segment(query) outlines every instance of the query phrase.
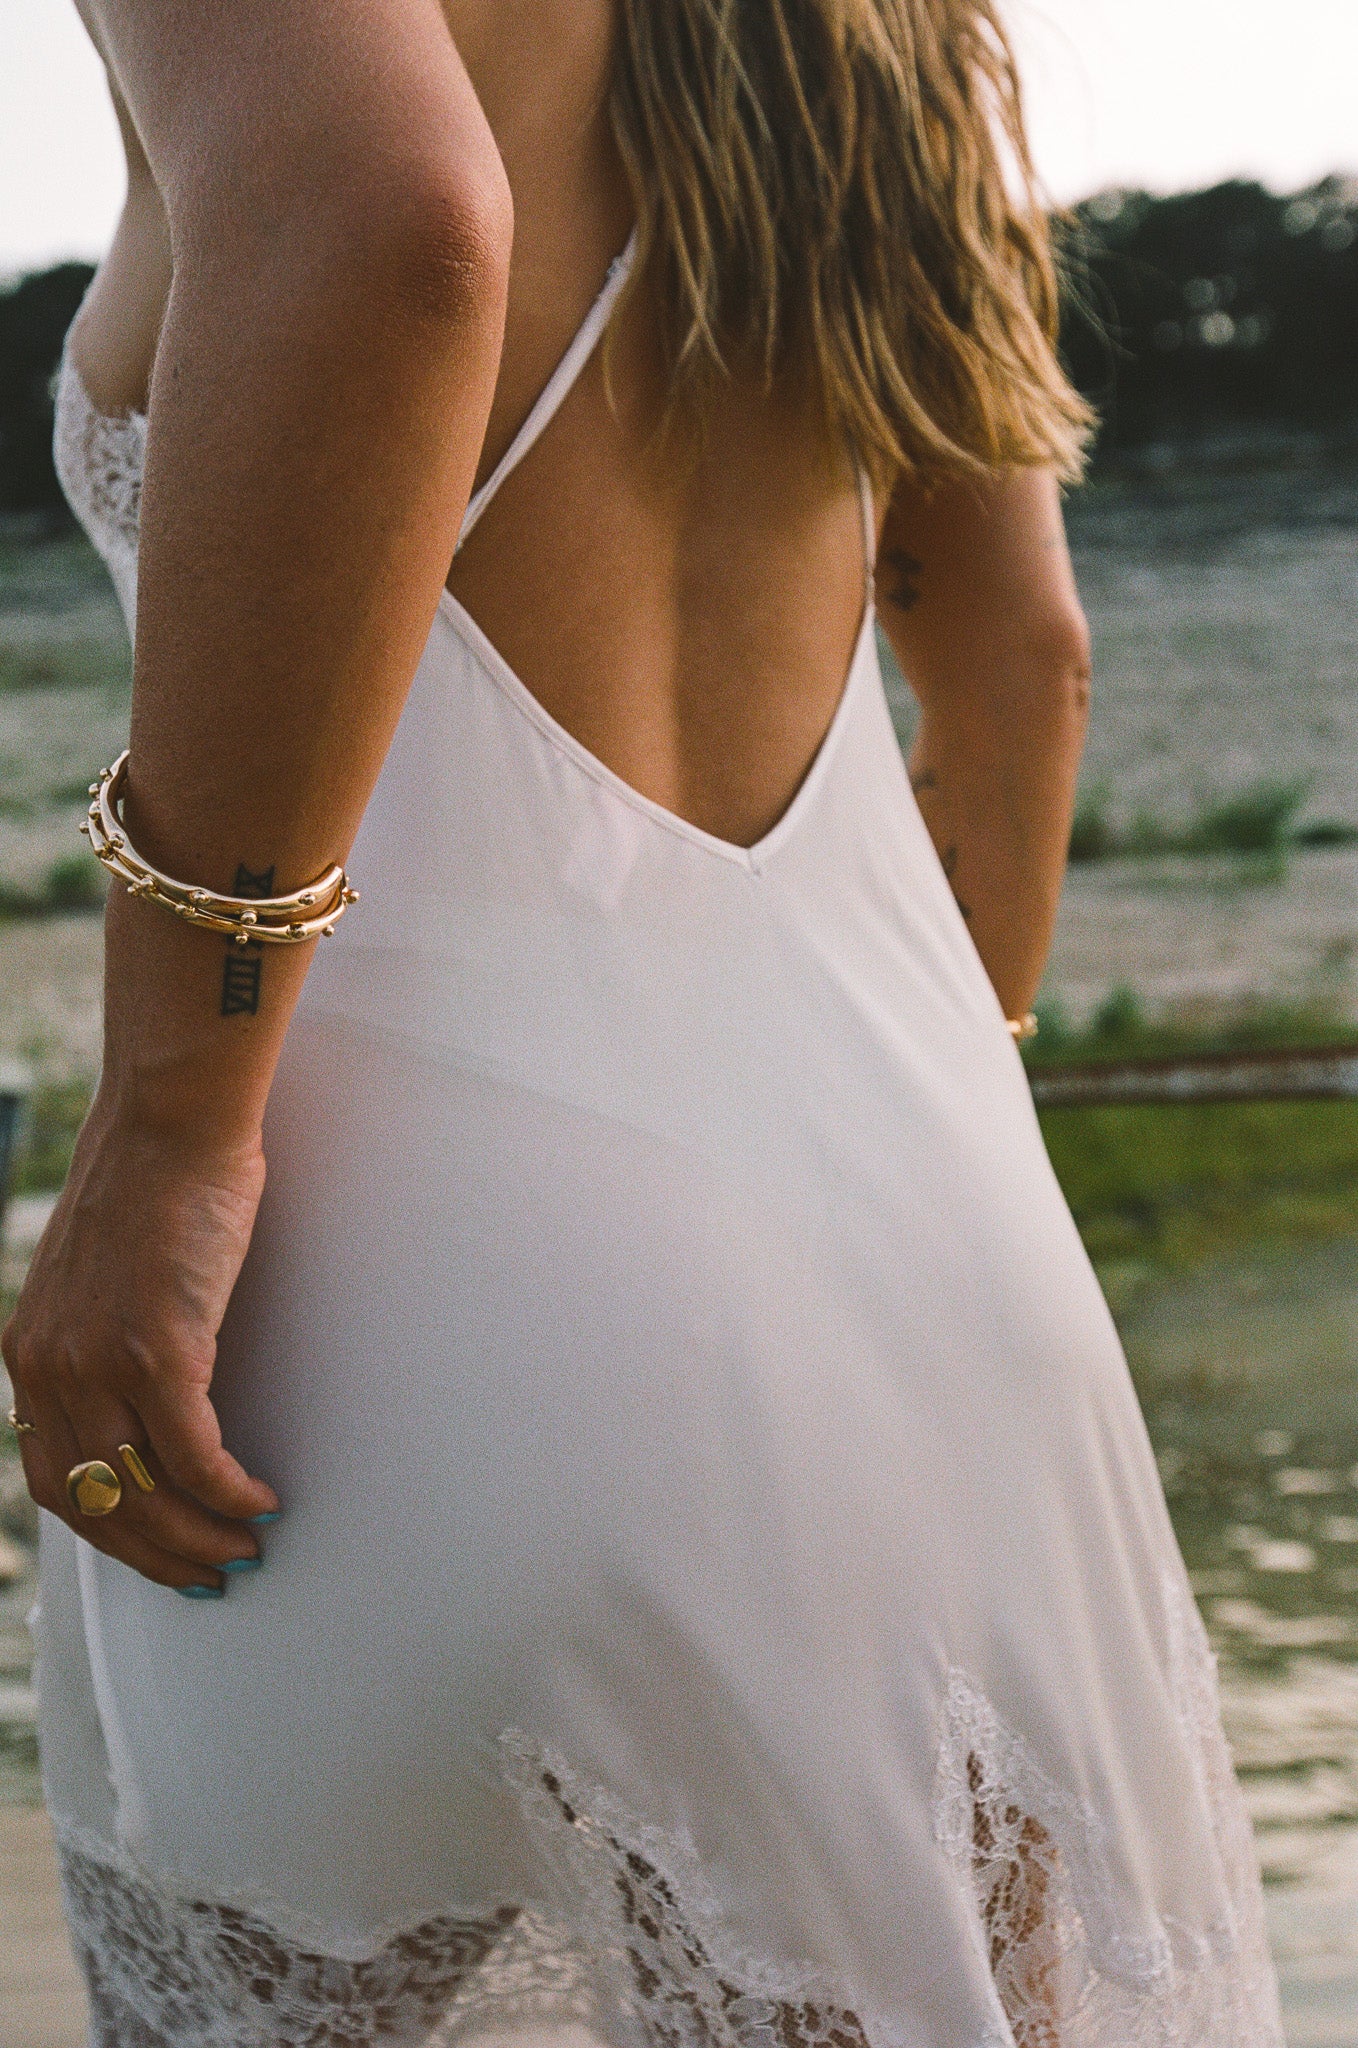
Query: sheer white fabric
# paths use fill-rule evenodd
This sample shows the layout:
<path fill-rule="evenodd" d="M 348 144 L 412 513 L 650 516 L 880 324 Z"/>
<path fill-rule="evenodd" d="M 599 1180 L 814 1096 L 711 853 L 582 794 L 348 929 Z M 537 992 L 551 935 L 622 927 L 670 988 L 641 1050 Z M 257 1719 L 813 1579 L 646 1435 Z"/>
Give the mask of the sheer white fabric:
<path fill-rule="evenodd" d="M 911 796 L 880 688 L 869 603 L 835 721 L 789 812 L 754 848 L 725 844 L 638 795 L 553 722 L 460 605 L 445 596 L 351 862 L 364 898 L 312 967 L 269 1104 L 269 1180 L 255 1241 L 222 1335 L 216 1390 L 229 1442 L 284 1498 L 264 1569 L 212 1608 L 179 1601 L 47 1524 L 38 1670 L 45 1776 L 100 2048 L 326 2048 L 389 2041 L 431 2048 L 484 2031 L 556 2023 L 639 2048 L 1281 2048 L 1252 1844 L 1220 1730 L 1213 1675 L 1118 1342 L 1044 1155 L 1019 1060 Z M 58 401 L 62 475 L 133 616 L 142 421 L 98 422 L 68 362 Z M 536 407 L 513 458 L 548 424 Z"/>
<path fill-rule="evenodd" d="M 1019 1735 L 1004 1725 L 983 1693 L 959 1670 L 950 1673 L 937 1771 L 935 1830 L 958 1875 L 973 1884 L 985 1948 L 1001 2005 L 1020 2048 L 1051 2041 L 1065 2048 L 1094 2048 L 1110 2041 L 1136 2048 L 1195 2042 L 1253 2042 L 1274 1996 L 1252 1839 L 1239 1802 L 1221 1726 L 1212 1655 L 1188 1589 L 1171 1577 L 1165 1589 L 1175 1648 L 1172 1677 L 1186 1743 L 1200 1774 L 1225 1882 L 1223 1910 L 1218 1919 L 1188 1925 L 1168 1915 L 1146 1934 L 1130 1934 L 1121 1923 L 1109 1874 L 1105 1823 L 1094 1806 L 1053 1781 Z"/>
<path fill-rule="evenodd" d="M 100 2048 L 265 2048 L 265 2044 L 414 2042 L 437 2048 L 485 2028 L 583 2025 L 593 2033 L 657 2048 L 900 2048 L 905 2038 L 887 2015 L 855 2010 L 852 1991 L 808 1964 L 780 1964 L 737 1948 L 690 1839 L 639 1821 L 555 1753 L 508 1729 L 500 1740 L 504 1769 L 554 1884 L 540 1896 L 372 1932 L 356 1953 L 334 1954 L 321 1928 L 304 1928 L 247 1894 L 234 1901 L 178 1898 L 73 1822 L 57 1827 L 69 1923 L 86 1972 Z M 1228 1887 L 1229 1913 L 1203 1929 L 1166 1922 L 1148 1938 L 1130 1938 L 1119 1924 L 1100 1815 L 1054 1782 L 963 1673 L 950 1673 L 937 1758 L 933 1827 L 963 1886 L 970 1889 L 999 2010 L 976 2048 L 1230 2048 L 1277 2039 L 1261 2023 L 1273 2000 L 1253 1861 L 1220 1731 L 1210 1653 L 1191 1603 L 1181 1614 L 1175 1681 L 1185 1714 L 1184 1735 L 1204 1774 Z M 1171 1581 L 1166 1595 L 1177 1610 L 1187 1596 Z"/>

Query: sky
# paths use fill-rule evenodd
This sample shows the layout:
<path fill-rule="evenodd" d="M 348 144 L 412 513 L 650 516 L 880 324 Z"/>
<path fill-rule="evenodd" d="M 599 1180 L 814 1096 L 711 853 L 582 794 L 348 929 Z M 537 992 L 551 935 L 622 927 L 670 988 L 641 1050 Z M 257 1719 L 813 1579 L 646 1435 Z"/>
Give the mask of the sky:
<path fill-rule="evenodd" d="M 1155 191 L 1187 189 L 1237 175 L 1256 177 L 1277 190 L 1293 190 L 1331 171 L 1358 173 L 1358 0 L 1001 0 L 1020 51 L 1037 165 L 1053 198 L 1066 202 L 1111 186 L 1140 186 Z M 97 257 L 109 239 L 122 194 L 121 155 L 98 64 L 68 0 L 5 0 L 0 7 L 0 275 L 72 256 Z"/>

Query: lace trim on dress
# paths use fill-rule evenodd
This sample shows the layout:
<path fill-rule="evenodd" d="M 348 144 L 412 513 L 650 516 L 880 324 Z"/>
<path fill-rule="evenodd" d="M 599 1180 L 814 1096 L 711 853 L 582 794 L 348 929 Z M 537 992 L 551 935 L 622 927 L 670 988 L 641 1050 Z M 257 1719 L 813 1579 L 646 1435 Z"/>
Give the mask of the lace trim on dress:
<path fill-rule="evenodd" d="M 506 1771 L 528 1821 L 554 1865 L 591 1961 L 648 2048 L 868 2048 L 869 2035 L 841 1992 L 808 1965 L 776 1966 L 733 1947 L 690 1838 L 638 1822 L 604 1791 L 579 1779 L 560 1756 L 510 1731 L 501 1739 Z M 876 2031 L 876 2048 L 890 2048 L 890 2037 Z"/>
<path fill-rule="evenodd" d="M 477 1915 L 443 1912 L 389 1933 L 358 1958 L 339 1956 L 258 1906 L 180 1898 L 82 1831 L 58 1824 L 57 1833 L 67 1917 L 86 1978 L 94 2048 L 370 2048 L 370 2044 L 443 2048 L 487 2018 L 500 2025 L 590 2020 L 595 2003 L 581 1956 L 549 1918 L 529 1908 L 506 1904 Z"/>
<path fill-rule="evenodd" d="M 1149 1935 L 1129 1936 L 1116 1923 L 1104 1825 L 1092 1807 L 1058 1786 L 965 1673 L 950 1672 L 936 1774 L 935 1836 L 976 1901 L 980 1939 L 1007 2028 L 997 2039 L 1021 2048 L 1282 2048 L 1282 2027 L 1263 1920 L 1252 1836 L 1222 1732 L 1212 1653 L 1189 1591 L 1166 1581 L 1173 1688 L 1190 1756 L 1206 1796 L 1230 1904 L 1229 1917 L 1198 1930 L 1166 1918 Z"/>
<path fill-rule="evenodd" d="M 734 1944 L 690 1838 L 638 1820 L 608 1793 L 578 1777 L 560 1755 L 510 1730 L 501 1740 L 504 1771 L 555 1883 L 555 1897 L 438 1914 L 376 1936 L 360 1955 L 339 1956 L 320 1933 L 255 1901 L 182 1899 L 76 1828 L 57 1827 L 68 1914 L 90 1987 L 94 2048 L 370 2048 L 379 2043 L 445 2048 L 479 2027 L 576 2021 L 640 2048 L 899 2048 L 900 2034 L 810 1965 L 757 1959 Z M 1172 1681 L 1193 1763 L 1210 1803 L 1232 1921 L 1200 1932 L 1169 1924 L 1134 1938 L 1117 1926 L 1104 1829 L 1093 1809 L 1060 1788 L 964 1673 L 951 1673 L 937 1764 L 935 1833 L 977 1910 L 977 1937 L 995 1993 L 994 2019 L 976 2048 L 1283 2048 L 1274 1981 L 1264 1934 L 1252 1840 L 1221 1732 L 1212 1657 L 1189 1593 L 1170 1587 Z"/>
<path fill-rule="evenodd" d="M 97 411 L 70 356 L 64 356 L 56 381 L 53 456 L 58 477 L 70 505 L 108 567 L 129 620 L 134 613 L 141 500 L 147 428 L 146 416 L 136 410 L 118 418 Z"/>

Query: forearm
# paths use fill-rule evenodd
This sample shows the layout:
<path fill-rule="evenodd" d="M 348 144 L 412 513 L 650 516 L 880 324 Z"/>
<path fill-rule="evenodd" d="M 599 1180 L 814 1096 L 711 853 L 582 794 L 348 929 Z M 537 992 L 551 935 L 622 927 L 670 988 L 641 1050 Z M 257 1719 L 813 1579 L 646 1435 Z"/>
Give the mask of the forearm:
<path fill-rule="evenodd" d="M 437 603 L 476 466 L 498 363 L 509 218 L 477 107 L 448 101 L 450 176 L 430 170 L 433 151 L 399 147 L 380 123 L 345 153 L 290 162 L 241 196 L 238 176 L 190 176 L 168 195 L 176 271 L 152 379 L 139 576 L 139 612 L 125 820 L 133 843 L 160 868 L 213 889 L 243 894 L 291 891 L 347 853 L 394 729 Z M 160 1120 L 242 1127 L 256 1123 L 312 946 L 238 949 L 114 890 L 108 917 L 105 1094 Z"/>
<path fill-rule="evenodd" d="M 1080 679 L 1045 674 L 1026 679 L 1012 675 L 1002 700 L 963 720 L 936 710 L 924 710 L 910 757 L 910 774 L 922 814 L 975 944 L 1007 1016 L 1020 1017 L 1031 1007 L 1049 951 L 1065 867 L 1076 775 L 1085 732 Z"/>
<path fill-rule="evenodd" d="M 921 811 L 999 999 L 1010 1017 L 1025 1013 L 1036 992 L 1050 944 L 1066 857 L 1075 785 L 1088 715 L 1090 647 L 1066 546 L 1058 489 L 1051 475 L 1029 470 L 923 493 L 907 486 L 896 491 L 885 522 L 878 574 L 881 622 L 923 708 L 910 769 Z"/>

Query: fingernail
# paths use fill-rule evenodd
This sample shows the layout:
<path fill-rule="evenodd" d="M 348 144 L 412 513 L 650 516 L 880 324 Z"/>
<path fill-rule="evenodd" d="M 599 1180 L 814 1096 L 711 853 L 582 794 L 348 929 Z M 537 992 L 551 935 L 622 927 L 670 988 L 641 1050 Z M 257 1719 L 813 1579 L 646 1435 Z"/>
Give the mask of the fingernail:
<path fill-rule="evenodd" d="M 219 1600 L 225 1597 L 225 1588 L 194 1584 L 176 1589 L 183 1597 L 199 1600 Z"/>
<path fill-rule="evenodd" d="M 272 1523 L 280 1518 L 281 1510 L 277 1510 L 264 1513 L 246 1519 L 252 1524 L 257 1525 Z"/>
<path fill-rule="evenodd" d="M 220 1564 L 217 1568 L 225 1573 L 235 1573 L 252 1571 L 260 1568 L 263 1561 L 259 1556 L 251 1556 L 242 1558 L 232 1559 Z"/>

